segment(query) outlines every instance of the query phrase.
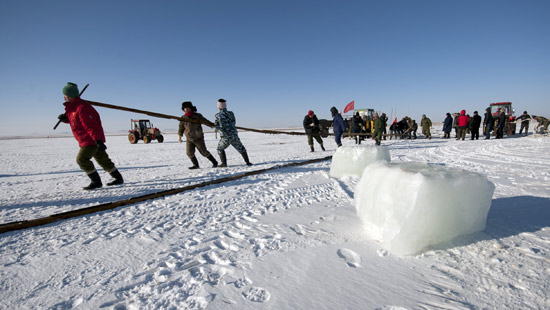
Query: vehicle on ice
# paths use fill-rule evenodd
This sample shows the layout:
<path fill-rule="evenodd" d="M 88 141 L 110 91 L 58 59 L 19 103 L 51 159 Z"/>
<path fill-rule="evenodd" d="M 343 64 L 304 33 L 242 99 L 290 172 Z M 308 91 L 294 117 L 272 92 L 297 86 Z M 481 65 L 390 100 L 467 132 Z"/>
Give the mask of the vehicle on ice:
<path fill-rule="evenodd" d="M 156 140 L 161 144 L 164 140 L 160 130 L 152 125 L 149 120 L 135 120 L 131 119 L 131 129 L 129 130 L 128 139 L 130 143 L 135 144 L 141 139 L 147 144 L 152 140 Z"/>
<path fill-rule="evenodd" d="M 491 103 L 490 106 L 491 112 L 495 123 L 494 124 L 493 128 L 496 128 L 497 124 L 497 120 L 500 114 L 500 109 L 504 109 L 506 117 L 506 121 L 504 129 L 504 133 L 510 136 L 511 135 L 515 134 L 516 128 L 516 117 L 514 116 L 515 112 L 512 106 L 512 102 L 499 102 L 495 103 Z"/>

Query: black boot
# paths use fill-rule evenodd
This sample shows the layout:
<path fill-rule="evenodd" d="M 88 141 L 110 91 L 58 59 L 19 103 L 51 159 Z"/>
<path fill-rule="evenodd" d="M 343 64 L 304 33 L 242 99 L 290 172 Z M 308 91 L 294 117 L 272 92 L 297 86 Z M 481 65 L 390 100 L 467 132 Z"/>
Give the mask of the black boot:
<path fill-rule="evenodd" d="M 214 157 L 210 154 L 207 158 L 208 159 L 211 161 L 213 169 L 214 167 L 215 169 L 218 165 L 218 163 Z"/>
<path fill-rule="evenodd" d="M 94 173 L 88 174 L 88 176 L 91 180 L 91 183 L 87 186 L 82 189 L 87 190 L 91 190 L 102 187 L 102 182 L 100 177 L 97 171 L 92 172 Z"/>
<path fill-rule="evenodd" d="M 322 151 L 325 151 L 325 149 L 323 145 L 324 144 L 319 145 L 321 146 Z"/>
<path fill-rule="evenodd" d="M 219 151 L 218 154 L 220 158 L 221 164 L 217 167 L 227 167 L 227 161 L 225 151 Z"/>
<path fill-rule="evenodd" d="M 311 152 L 314 152 L 314 146 L 312 145 L 310 145 L 310 148 Z"/>
<path fill-rule="evenodd" d="M 193 166 L 187 168 L 190 169 L 197 169 L 199 168 L 199 164 L 197 158 L 195 157 L 190 158 L 191 162 L 192 160 Z"/>
<path fill-rule="evenodd" d="M 245 161 L 246 165 L 250 166 L 253 164 L 251 163 L 250 162 L 246 151 L 242 153 L 242 156 Z"/>
<path fill-rule="evenodd" d="M 112 181 L 106 184 L 109 186 L 123 184 L 124 182 L 123 178 L 118 169 L 113 170 L 115 171 L 110 172 L 110 174 L 115 180 Z"/>

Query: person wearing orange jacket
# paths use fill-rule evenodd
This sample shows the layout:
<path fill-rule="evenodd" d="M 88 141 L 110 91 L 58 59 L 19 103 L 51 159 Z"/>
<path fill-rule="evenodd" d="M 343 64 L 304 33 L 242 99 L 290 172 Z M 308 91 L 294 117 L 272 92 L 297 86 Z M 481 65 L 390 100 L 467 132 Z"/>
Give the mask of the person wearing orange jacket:
<path fill-rule="evenodd" d="M 90 190 L 102 187 L 102 181 L 91 159 L 94 158 L 99 165 L 115 179 L 108 183 L 109 186 L 113 185 L 124 184 L 124 179 L 109 157 L 106 151 L 107 148 L 105 144 L 106 141 L 100 117 L 98 113 L 89 102 L 81 100 L 77 84 L 69 82 L 63 89 L 65 113 L 59 115 L 58 119 L 65 123 L 69 123 L 73 134 L 79 145 L 80 149 L 77 155 L 76 160 L 79 166 L 87 175 L 91 179 L 91 183 L 82 189 Z"/>

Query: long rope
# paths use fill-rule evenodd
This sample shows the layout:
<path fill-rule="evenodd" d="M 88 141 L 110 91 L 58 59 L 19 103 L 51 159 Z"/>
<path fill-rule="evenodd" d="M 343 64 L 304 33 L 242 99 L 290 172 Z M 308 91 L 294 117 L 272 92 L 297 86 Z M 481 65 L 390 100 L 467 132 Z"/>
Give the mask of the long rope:
<path fill-rule="evenodd" d="M 109 104 L 94 101 L 86 100 L 86 101 L 95 106 L 125 111 L 144 114 L 155 117 L 169 119 L 194 123 L 197 123 L 211 127 L 212 127 L 212 122 L 203 122 L 196 120 L 188 118 L 159 113 L 131 108 Z M 261 133 L 268 134 L 276 134 L 299 135 L 307 135 L 302 132 L 274 131 L 276 130 L 264 130 L 248 128 L 236 126 L 236 129 Z"/>
<path fill-rule="evenodd" d="M 207 126 L 212 127 L 212 122 L 202 122 L 198 120 L 182 117 L 165 114 L 149 111 L 131 108 L 109 104 L 94 101 L 86 100 L 88 102 L 92 105 L 106 108 L 125 111 L 129 112 L 138 113 L 160 118 L 171 119 L 188 122 L 201 124 Z M 269 134 L 302 135 L 308 135 L 304 132 L 281 131 L 273 130 L 266 130 L 249 128 L 236 126 L 236 129 L 260 133 Z M 363 136 L 370 137 L 374 134 L 370 133 L 349 133 L 347 132 L 342 134 L 345 136 Z M 393 136 L 398 136 L 402 134 L 385 134 L 386 137 Z M 328 133 L 328 135 L 334 135 L 334 133 Z"/>
<path fill-rule="evenodd" d="M 267 171 L 296 166 L 306 165 L 331 159 L 331 156 L 299 162 L 295 162 L 247 172 L 231 176 L 213 180 L 178 188 L 171 189 L 153 193 L 134 197 L 123 200 L 111 202 L 71 211 L 56 214 L 45 217 L 29 220 L 13 222 L 0 225 L 0 234 L 2 233 L 40 226 L 63 220 L 68 219 L 112 209 L 137 203 L 180 193 L 198 188 L 222 183 L 232 181 L 246 177 L 263 173 Z"/>

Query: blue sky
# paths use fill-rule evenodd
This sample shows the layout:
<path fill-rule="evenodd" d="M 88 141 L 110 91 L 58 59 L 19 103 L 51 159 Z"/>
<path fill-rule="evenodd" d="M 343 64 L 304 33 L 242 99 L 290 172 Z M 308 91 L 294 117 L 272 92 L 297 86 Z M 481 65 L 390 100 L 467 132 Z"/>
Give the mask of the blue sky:
<path fill-rule="evenodd" d="M 550 1 L 445 1 L 322 1 L 208 1 L 48 1 L 2 0 L 0 4 L 0 73 L 1 135 L 34 134 L 49 135 L 69 130 L 68 126 L 52 129 L 63 109 L 61 88 L 70 80 L 81 86 L 91 83 L 82 98 L 97 101 L 180 116 L 182 101 L 191 100 L 206 118 L 214 120 L 217 98 L 226 98 L 229 110 L 235 111 L 239 127 L 268 128 L 299 126 L 308 110 L 314 110 L 319 118 L 331 119 L 329 109 L 334 105 L 340 110 L 353 99 L 357 108 L 371 108 L 401 117 L 409 115 L 416 120 L 424 113 L 435 122 L 442 121 L 446 112 L 482 110 L 491 102 L 512 101 L 516 111 L 550 116 Z M 97 107 L 103 120 L 105 131 L 110 132 L 129 129 L 130 118 L 149 118 L 161 129 L 177 129 L 177 122 Z"/>

